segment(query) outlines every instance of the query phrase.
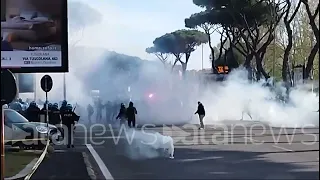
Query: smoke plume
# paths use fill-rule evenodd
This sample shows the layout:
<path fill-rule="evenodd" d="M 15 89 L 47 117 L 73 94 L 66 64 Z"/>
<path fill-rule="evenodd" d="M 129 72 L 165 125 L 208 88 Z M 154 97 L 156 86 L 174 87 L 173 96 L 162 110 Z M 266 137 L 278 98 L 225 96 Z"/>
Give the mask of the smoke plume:
<path fill-rule="evenodd" d="M 318 103 L 318 99 L 315 94 L 300 87 L 292 89 L 287 94 L 285 89 L 279 82 L 273 89 L 262 86 L 262 82 L 253 83 L 246 80 L 246 71 L 238 70 L 230 74 L 225 82 L 203 82 L 198 76 L 188 75 L 182 80 L 178 73 L 173 73 L 157 62 L 147 61 L 98 48 L 79 47 L 71 43 L 69 47 L 69 60 L 70 72 L 66 74 L 67 100 L 73 104 L 78 104 L 84 107 L 93 102 L 90 94 L 91 90 L 99 90 L 99 95 L 105 104 L 108 101 L 128 104 L 130 100 L 134 102 L 138 111 L 137 124 L 149 123 L 154 124 L 174 124 L 199 123 L 195 114 L 197 101 L 203 102 L 207 113 L 205 120 L 205 124 L 213 124 L 218 121 L 229 120 L 241 120 L 244 113 L 244 119 L 252 119 L 246 114 L 250 114 L 253 120 L 263 121 L 275 126 L 302 126 L 306 124 L 313 124 L 318 125 Z M 88 5 L 71 1 L 69 5 L 70 36 L 70 42 L 76 41 L 79 31 L 101 20 L 101 15 Z M 63 74 L 50 74 L 54 81 L 54 86 L 49 95 L 49 101 L 60 102 L 63 98 Z M 288 102 L 284 103 L 279 100 L 279 95 L 284 96 L 288 95 Z M 38 86 L 37 97 L 44 100 L 44 95 Z M 79 19 L 84 12 L 88 15 L 83 19 Z M 38 74 L 38 82 L 43 74 Z M 79 111 L 85 116 L 84 111 Z M 79 33 L 83 36 L 87 35 Z"/>

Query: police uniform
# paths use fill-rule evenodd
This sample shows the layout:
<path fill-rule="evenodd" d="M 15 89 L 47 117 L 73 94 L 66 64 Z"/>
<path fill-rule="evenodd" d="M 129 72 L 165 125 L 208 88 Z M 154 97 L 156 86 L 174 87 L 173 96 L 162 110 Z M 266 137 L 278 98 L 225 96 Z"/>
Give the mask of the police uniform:
<path fill-rule="evenodd" d="M 65 138 L 66 134 L 68 136 L 67 143 L 67 147 L 69 148 L 71 147 L 69 146 L 74 147 L 73 142 L 73 130 L 75 122 L 79 120 L 79 116 L 76 115 L 72 110 L 72 105 L 68 104 L 65 109 L 61 112 L 60 111 L 62 119 L 62 123 L 65 127 L 67 131 L 67 133 L 65 132 L 63 133 Z"/>
<path fill-rule="evenodd" d="M 47 113 L 47 106 L 45 103 L 42 109 L 41 108 L 40 114 L 44 116 L 45 117 L 46 117 Z M 50 118 L 51 114 L 52 104 L 50 103 L 48 103 L 48 118 Z M 50 119 L 47 119 L 45 118 L 45 122 L 46 124 L 48 120 L 48 123 Z"/>
<path fill-rule="evenodd" d="M 40 109 L 37 105 L 36 102 L 32 101 L 34 102 L 31 102 L 29 106 L 26 110 L 26 118 L 31 122 L 40 122 Z"/>
<path fill-rule="evenodd" d="M 58 107 L 58 103 L 54 103 L 51 108 L 50 110 L 51 112 L 49 116 L 49 123 L 55 125 L 60 124 L 61 122 L 60 111 Z"/>

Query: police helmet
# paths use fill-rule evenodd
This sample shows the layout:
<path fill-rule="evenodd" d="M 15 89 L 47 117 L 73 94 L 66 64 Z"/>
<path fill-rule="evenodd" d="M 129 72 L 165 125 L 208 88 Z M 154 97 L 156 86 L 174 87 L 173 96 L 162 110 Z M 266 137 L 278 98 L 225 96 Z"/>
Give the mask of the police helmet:
<path fill-rule="evenodd" d="M 63 100 L 62 103 L 63 107 L 65 105 L 67 105 L 67 101 L 65 100 Z"/>
<path fill-rule="evenodd" d="M 54 103 L 53 106 L 54 108 L 58 108 L 58 103 Z"/>
<path fill-rule="evenodd" d="M 49 102 L 48 107 L 52 107 L 52 103 L 50 103 Z"/>
<path fill-rule="evenodd" d="M 72 108 L 73 108 L 71 104 L 67 104 L 67 106 L 66 106 L 68 110 L 72 110 Z"/>
<path fill-rule="evenodd" d="M 32 101 L 29 106 L 36 106 L 37 105 L 35 101 Z"/>

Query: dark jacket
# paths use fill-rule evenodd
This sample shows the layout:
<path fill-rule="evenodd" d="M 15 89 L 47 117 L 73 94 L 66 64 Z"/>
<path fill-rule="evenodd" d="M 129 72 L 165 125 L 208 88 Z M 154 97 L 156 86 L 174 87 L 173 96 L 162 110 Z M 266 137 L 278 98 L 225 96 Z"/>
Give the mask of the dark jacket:
<path fill-rule="evenodd" d="M 118 119 L 119 118 L 126 117 L 127 114 L 126 113 L 127 110 L 123 105 L 120 109 L 119 113 L 116 118 Z"/>
<path fill-rule="evenodd" d="M 34 106 L 29 106 L 26 110 L 26 118 L 31 122 L 40 122 L 40 109 L 38 107 Z"/>
<path fill-rule="evenodd" d="M 196 112 L 194 113 L 200 115 L 205 115 L 205 110 L 204 106 L 200 103 L 198 106 L 198 108 Z"/>
<path fill-rule="evenodd" d="M 61 123 L 60 110 L 57 108 L 53 108 L 52 107 L 51 112 L 49 115 L 49 123 L 54 125 L 59 124 Z"/>
<path fill-rule="evenodd" d="M 135 120 L 135 116 L 137 113 L 137 112 L 136 108 L 132 105 L 133 106 L 129 106 L 126 111 L 127 116 L 128 120 Z"/>
<path fill-rule="evenodd" d="M 74 112 L 70 110 L 66 110 L 62 112 L 61 113 L 62 124 L 67 125 L 65 126 L 70 126 L 75 124 L 75 122 L 79 120 L 79 116 L 74 113 Z"/>

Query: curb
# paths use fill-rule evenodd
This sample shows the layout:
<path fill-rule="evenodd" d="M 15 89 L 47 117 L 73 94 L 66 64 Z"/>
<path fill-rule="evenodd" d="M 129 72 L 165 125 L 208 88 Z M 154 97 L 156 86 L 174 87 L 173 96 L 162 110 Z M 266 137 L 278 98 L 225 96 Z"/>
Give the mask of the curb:
<path fill-rule="evenodd" d="M 89 158 L 87 154 L 88 153 L 83 152 L 82 153 L 84 160 L 87 170 L 88 174 L 89 175 L 91 180 L 95 180 L 97 179 L 95 173 L 91 164 L 89 160 Z"/>

